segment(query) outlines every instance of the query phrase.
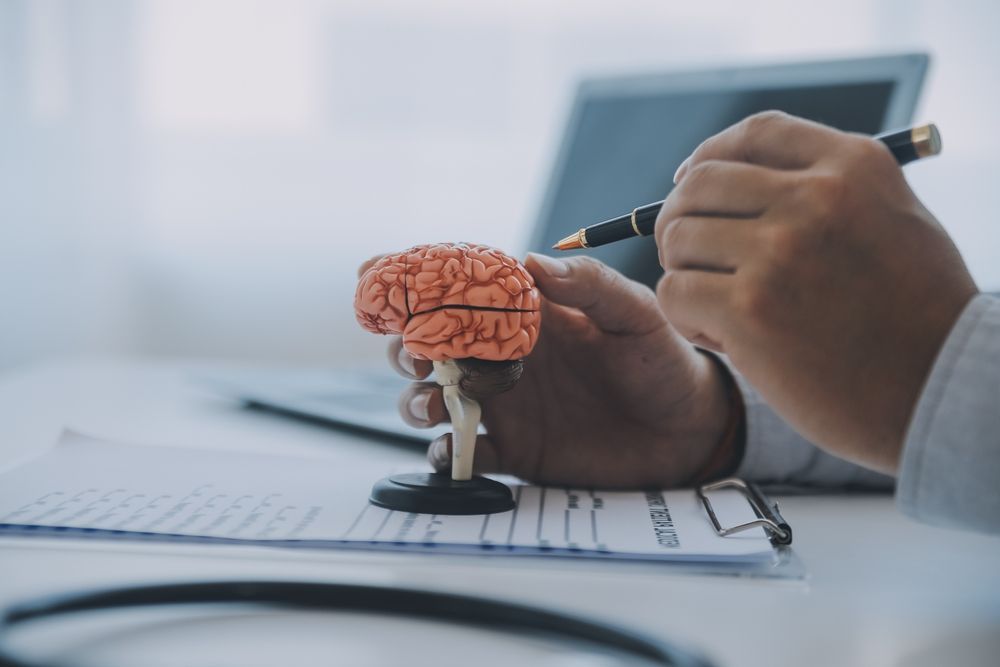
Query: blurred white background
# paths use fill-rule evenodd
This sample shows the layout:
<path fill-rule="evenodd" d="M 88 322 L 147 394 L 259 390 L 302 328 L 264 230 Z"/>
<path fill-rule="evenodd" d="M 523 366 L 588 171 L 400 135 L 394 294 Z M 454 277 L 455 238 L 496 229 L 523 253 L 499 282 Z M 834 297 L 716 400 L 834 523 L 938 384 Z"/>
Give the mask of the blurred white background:
<path fill-rule="evenodd" d="M 523 251 L 575 82 L 580 76 L 926 49 L 934 59 L 917 119 L 938 121 L 947 144 L 943 157 L 907 168 L 916 191 L 954 235 L 981 288 L 1000 289 L 1000 135 L 995 120 L 1000 101 L 1000 4 L 994 0 L 844 0 L 828 2 L 507 0 L 500 2 L 449 0 L 277 1 L 215 0 L 120 2 L 0 0 L 0 368 L 58 356 L 135 354 L 205 356 L 328 364 L 381 354 L 382 342 L 358 329 L 351 308 L 357 263 L 374 253 L 437 240 L 471 240 Z M 466 217 L 452 212 L 467 206 L 477 213 Z"/>

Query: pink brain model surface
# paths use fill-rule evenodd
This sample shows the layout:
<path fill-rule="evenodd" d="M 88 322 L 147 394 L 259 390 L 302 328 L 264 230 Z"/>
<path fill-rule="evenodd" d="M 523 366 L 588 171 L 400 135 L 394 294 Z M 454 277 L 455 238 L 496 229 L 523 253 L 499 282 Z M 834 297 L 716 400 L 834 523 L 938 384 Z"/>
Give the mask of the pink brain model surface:
<path fill-rule="evenodd" d="M 493 248 L 484 245 L 442 243 L 417 246 L 379 259 L 360 279 L 355 298 L 355 313 L 360 324 L 369 331 L 382 334 L 402 334 L 404 348 L 416 358 L 439 361 L 472 357 L 492 361 L 517 360 L 529 354 L 537 340 L 540 322 L 539 295 L 532 278 L 520 262 Z"/>

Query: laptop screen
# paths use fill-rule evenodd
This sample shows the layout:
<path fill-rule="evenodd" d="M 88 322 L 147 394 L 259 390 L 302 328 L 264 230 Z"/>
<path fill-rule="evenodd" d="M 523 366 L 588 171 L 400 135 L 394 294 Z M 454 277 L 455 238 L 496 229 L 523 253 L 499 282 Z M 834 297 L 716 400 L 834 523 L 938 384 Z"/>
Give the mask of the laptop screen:
<path fill-rule="evenodd" d="M 887 118 L 897 85 L 897 78 L 887 75 L 881 80 L 827 82 L 811 85 L 743 87 L 728 89 L 647 86 L 615 93 L 612 87 L 593 94 L 582 89 L 568 131 L 532 249 L 548 253 L 553 243 L 583 227 L 630 211 L 635 207 L 662 199 L 670 192 L 674 170 L 702 140 L 755 112 L 778 109 L 842 129 L 870 134 L 879 132 L 896 119 Z M 603 261 L 636 280 L 653 287 L 661 274 L 655 244 L 649 239 L 632 239 L 584 252 Z M 908 121 L 913 102 L 905 112 Z"/>

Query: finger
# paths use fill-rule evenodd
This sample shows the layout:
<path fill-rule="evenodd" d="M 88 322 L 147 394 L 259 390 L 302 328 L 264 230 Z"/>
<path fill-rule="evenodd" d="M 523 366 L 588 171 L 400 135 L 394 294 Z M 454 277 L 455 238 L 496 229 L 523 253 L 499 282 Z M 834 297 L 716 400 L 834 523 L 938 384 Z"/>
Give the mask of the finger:
<path fill-rule="evenodd" d="M 491 438 L 487 435 L 478 435 L 476 441 L 473 470 L 475 474 L 499 473 L 503 472 L 498 451 Z M 452 433 L 447 433 L 433 440 L 428 447 L 427 456 L 429 462 L 436 472 L 448 473 L 451 469 L 452 447 Z"/>
<path fill-rule="evenodd" d="M 427 428 L 450 420 L 449 415 L 445 406 L 441 389 L 436 383 L 426 382 L 420 382 L 409 385 L 401 394 L 398 401 L 398 409 L 401 416 L 406 423 L 417 428 Z"/>
<path fill-rule="evenodd" d="M 388 355 L 390 366 L 400 374 L 409 379 L 421 380 L 429 376 L 433 370 L 433 363 L 427 360 L 417 359 L 410 355 L 403 346 L 402 337 L 396 336 L 391 341 L 388 347 Z"/>
<path fill-rule="evenodd" d="M 686 216 L 657 224 L 656 237 L 660 252 L 661 264 L 666 270 L 675 269 L 732 272 L 741 264 L 758 253 L 761 243 L 758 232 L 759 220 L 710 217 Z"/>
<path fill-rule="evenodd" d="M 744 163 L 709 160 L 692 167 L 686 176 L 670 193 L 657 216 L 658 221 L 688 215 L 723 215 L 747 217 L 758 216 L 768 209 L 793 184 L 786 173 L 773 169 Z"/>
<path fill-rule="evenodd" d="M 753 115 L 704 141 L 678 169 L 673 180 L 679 184 L 697 164 L 709 160 L 719 160 L 745 162 L 781 169 L 800 169 L 811 165 L 848 135 L 824 125 L 775 111 L 769 111 Z"/>
<path fill-rule="evenodd" d="M 552 303 L 578 309 L 590 318 L 599 328 L 608 333 L 619 334 L 627 333 L 641 335 L 663 326 L 663 319 L 651 290 L 643 284 L 631 280 L 604 264 L 590 257 L 574 257 L 565 260 L 529 253 L 526 266 L 535 279 L 542 294 Z"/>
<path fill-rule="evenodd" d="M 708 341 L 713 349 L 721 350 L 727 330 L 727 308 L 734 279 L 730 274 L 683 270 L 672 270 L 666 272 L 657 285 L 657 297 L 661 308 L 672 325 L 688 340 L 703 345 Z"/>
<path fill-rule="evenodd" d="M 357 273 L 358 278 L 361 278 L 364 274 L 369 269 L 376 263 L 381 259 L 387 255 L 384 254 L 373 256 L 373 257 L 363 262 L 360 266 Z"/>

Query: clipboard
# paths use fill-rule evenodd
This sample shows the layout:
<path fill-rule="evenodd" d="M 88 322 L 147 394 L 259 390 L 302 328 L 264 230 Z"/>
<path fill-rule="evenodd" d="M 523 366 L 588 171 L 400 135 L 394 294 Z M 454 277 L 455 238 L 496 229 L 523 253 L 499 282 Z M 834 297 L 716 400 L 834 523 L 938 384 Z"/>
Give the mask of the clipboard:
<path fill-rule="evenodd" d="M 717 535 L 725 537 L 759 527 L 766 531 L 771 542 L 776 547 L 788 547 L 792 542 L 792 528 L 780 513 L 778 504 L 770 500 L 756 484 L 735 477 L 731 477 L 696 487 L 695 491 L 702 503 Z M 727 527 L 721 525 L 708 494 L 722 489 L 735 489 L 745 497 L 758 518 L 749 522 Z"/>
<path fill-rule="evenodd" d="M 100 538 L 326 549 L 354 549 L 480 556 L 537 557 L 564 569 L 571 562 L 589 563 L 610 560 L 654 568 L 675 567 L 679 571 L 740 576 L 803 578 L 806 572 L 787 543 L 791 532 L 771 501 L 741 480 L 723 480 L 695 489 L 591 492 L 588 507 L 573 490 L 519 485 L 517 489 L 518 508 L 491 523 L 490 515 L 447 519 L 428 517 L 418 526 L 419 515 L 394 513 L 360 501 L 367 496 L 368 477 L 345 477 L 338 483 L 347 498 L 357 498 L 357 503 L 328 504 L 329 475 L 308 459 L 207 450 L 198 453 L 199 478 L 191 481 L 191 456 L 178 456 L 176 447 L 123 445 L 67 431 L 53 449 L 23 464 L 18 474 L 0 480 L 0 534 Z M 247 534 L 233 534 L 249 516 L 263 515 L 267 522 L 246 528 Z M 778 527 L 776 546 L 762 526 Z M 230 506 L 245 497 L 251 500 L 236 513 Z M 322 512 L 324 523 L 301 535 Z M 275 479 L 294 479 L 295 485 L 275 486 Z M 216 529 L 220 518 L 232 524 L 225 530 Z M 210 522 L 203 528 L 188 528 L 195 521 Z M 109 509 L 101 499 L 116 493 Z M 269 514 L 256 511 L 266 500 Z M 208 503 L 214 504 L 215 515 L 206 515 Z M 279 515 L 289 526 L 274 525 Z M 138 494 L 151 500 L 130 501 Z M 155 498 L 174 499 L 156 505 Z M 233 501 L 215 502 L 223 496 Z M 685 530 L 692 536 L 685 544 Z"/>
<path fill-rule="evenodd" d="M 766 532 L 773 547 L 773 558 L 768 562 L 747 567 L 732 564 L 720 566 L 685 568 L 689 572 L 718 575 L 727 575 L 756 578 L 808 580 L 808 572 L 803 562 L 791 547 L 793 531 L 791 525 L 782 517 L 777 503 L 768 497 L 757 484 L 735 477 L 731 477 L 694 487 L 694 492 L 704 508 L 707 519 L 718 536 L 723 538 L 755 528 L 761 528 Z M 711 493 L 724 490 L 736 490 L 747 500 L 757 519 L 736 525 L 723 526 L 712 504 Z"/>

